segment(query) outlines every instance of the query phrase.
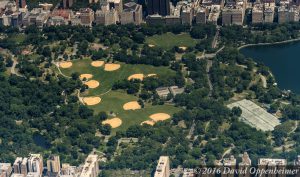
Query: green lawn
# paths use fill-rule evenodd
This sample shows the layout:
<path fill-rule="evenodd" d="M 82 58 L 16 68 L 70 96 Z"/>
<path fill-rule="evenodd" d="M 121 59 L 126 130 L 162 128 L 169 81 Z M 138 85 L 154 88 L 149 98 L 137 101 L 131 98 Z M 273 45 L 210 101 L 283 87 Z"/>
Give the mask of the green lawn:
<path fill-rule="evenodd" d="M 88 93 L 86 94 L 94 96 L 99 95 L 100 95 L 110 90 L 115 81 L 119 80 L 126 79 L 131 75 L 137 73 L 150 74 L 154 73 L 158 75 L 158 77 L 164 77 L 172 75 L 175 75 L 175 72 L 166 67 L 156 67 L 148 65 L 135 65 L 120 63 L 121 64 L 121 68 L 115 71 L 110 72 L 106 71 L 104 71 L 104 67 L 97 68 L 90 65 L 92 61 L 91 59 L 84 59 L 82 60 L 74 60 L 73 63 L 72 67 L 67 69 L 61 69 L 63 73 L 69 76 L 74 72 L 77 72 L 81 74 L 92 74 L 94 75 L 92 79 L 96 80 L 100 82 L 100 86 L 97 88 L 93 89 L 89 89 Z"/>
<path fill-rule="evenodd" d="M 150 120 L 149 117 L 150 115 L 155 113 L 162 112 L 167 113 L 171 115 L 176 112 L 180 111 L 180 108 L 175 107 L 170 105 L 161 105 L 153 106 L 149 104 L 145 104 L 145 108 L 138 110 L 131 110 L 127 111 L 123 110 L 123 105 L 130 101 L 135 101 L 139 99 L 136 96 L 127 94 L 126 92 L 121 90 L 115 91 L 110 90 L 114 82 L 121 79 L 125 79 L 129 76 L 133 74 L 138 73 L 149 74 L 154 73 L 158 75 L 158 77 L 164 77 L 175 74 L 175 72 L 166 67 L 156 67 L 148 65 L 133 65 L 121 63 L 121 69 L 111 72 L 104 71 L 103 67 L 97 68 L 90 65 L 92 60 L 88 59 L 81 60 L 77 60 L 73 61 L 72 67 L 67 69 L 61 69 L 63 73 L 69 76 L 74 72 L 78 72 L 81 74 L 92 74 L 95 76 L 91 79 L 94 79 L 100 82 L 100 87 L 93 89 L 89 89 L 83 96 L 101 96 L 101 103 L 90 107 L 97 113 L 101 111 L 105 111 L 108 113 L 112 110 L 123 122 L 122 126 L 115 128 L 113 132 L 120 130 L 126 130 L 129 126 L 133 125 L 138 124 L 146 120 Z"/>
<path fill-rule="evenodd" d="M 197 41 L 191 37 L 188 33 L 183 33 L 176 35 L 172 33 L 168 32 L 170 33 L 165 33 L 161 35 L 156 35 L 149 37 L 146 38 L 146 43 L 161 47 L 168 50 L 174 48 L 172 47 L 177 46 L 194 47 L 197 43 Z"/>

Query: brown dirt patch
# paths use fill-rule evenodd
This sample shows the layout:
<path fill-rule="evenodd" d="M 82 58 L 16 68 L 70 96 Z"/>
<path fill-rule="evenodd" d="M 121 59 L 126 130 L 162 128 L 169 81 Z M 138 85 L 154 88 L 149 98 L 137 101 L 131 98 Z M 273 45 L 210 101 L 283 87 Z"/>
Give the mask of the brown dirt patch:
<path fill-rule="evenodd" d="M 85 97 L 81 100 L 87 105 L 90 106 L 95 105 L 101 102 L 101 98 L 99 97 Z"/>
<path fill-rule="evenodd" d="M 91 74 L 82 74 L 78 77 L 82 80 L 85 78 L 86 79 L 90 79 L 94 76 Z"/>
<path fill-rule="evenodd" d="M 134 74 L 130 76 L 129 75 L 128 80 L 138 79 L 136 80 L 141 80 L 141 82 L 144 78 L 144 75 L 142 74 Z"/>
<path fill-rule="evenodd" d="M 60 62 L 59 65 L 61 68 L 70 68 L 72 66 L 72 62 Z"/>
<path fill-rule="evenodd" d="M 126 110 L 132 110 L 141 109 L 141 107 L 137 101 L 132 101 L 130 102 L 129 102 L 123 105 L 123 109 Z"/>
<path fill-rule="evenodd" d="M 116 128 L 120 126 L 121 126 L 122 122 L 122 120 L 120 118 L 116 117 L 115 118 L 109 119 L 106 120 L 101 123 L 104 124 L 109 124 L 112 128 Z"/>
<path fill-rule="evenodd" d="M 98 81 L 94 80 L 91 80 L 84 83 L 84 84 L 88 86 L 90 88 L 96 88 L 100 85 Z"/>
<path fill-rule="evenodd" d="M 152 120 L 156 122 L 157 121 L 163 121 L 171 118 L 172 117 L 168 114 L 164 113 L 155 113 L 157 114 L 153 114 L 149 116 Z"/>
<path fill-rule="evenodd" d="M 113 71 L 117 70 L 122 66 L 119 64 L 105 64 L 104 69 L 106 71 Z"/>
<path fill-rule="evenodd" d="M 155 73 L 151 74 L 148 74 L 147 77 L 153 77 L 157 76 L 157 74 L 153 74 Z"/>
<path fill-rule="evenodd" d="M 151 126 L 152 126 L 156 123 L 152 120 L 145 120 L 147 121 L 143 121 L 141 124 L 141 125 L 146 124 L 150 125 Z"/>
<path fill-rule="evenodd" d="M 104 65 L 104 61 L 94 61 L 90 63 L 92 64 L 91 65 L 94 67 L 100 67 Z"/>
<path fill-rule="evenodd" d="M 181 46 L 178 48 L 185 51 L 187 48 L 188 47 L 182 46 Z"/>

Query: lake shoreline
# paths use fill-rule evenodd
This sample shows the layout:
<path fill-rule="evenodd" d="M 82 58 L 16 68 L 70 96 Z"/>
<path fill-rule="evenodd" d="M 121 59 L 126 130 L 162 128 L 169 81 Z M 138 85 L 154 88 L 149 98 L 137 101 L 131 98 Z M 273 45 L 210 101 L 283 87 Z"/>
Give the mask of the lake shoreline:
<path fill-rule="evenodd" d="M 300 72 L 298 68 L 300 64 L 300 60 L 298 60 L 298 53 L 300 46 L 300 38 L 293 39 L 274 43 L 271 43 L 251 44 L 241 46 L 239 52 L 245 56 L 253 59 L 257 63 L 262 63 L 269 68 L 269 72 L 270 72 L 281 90 L 291 90 L 293 93 L 300 94 L 300 87 L 298 83 L 300 82 L 299 78 Z"/>
<path fill-rule="evenodd" d="M 283 41 L 276 42 L 270 43 L 264 43 L 250 44 L 246 44 L 239 47 L 238 46 L 238 50 L 248 47 L 257 46 L 267 46 L 276 45 L 289 43 L 296 42 L 300 41 L 300 36 L 299 38 L 291 39 Z"/>

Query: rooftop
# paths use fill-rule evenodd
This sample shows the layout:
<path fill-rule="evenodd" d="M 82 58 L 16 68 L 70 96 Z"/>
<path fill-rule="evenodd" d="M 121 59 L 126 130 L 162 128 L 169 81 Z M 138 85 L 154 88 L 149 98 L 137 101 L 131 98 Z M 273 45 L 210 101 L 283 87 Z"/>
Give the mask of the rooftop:
<path fill-rule="evenodd" d="M 270 131 L 274 130 L 274 127 L 280 124 L 280 122 L 277 117 L 269 113 L 264 109 L 259 106 L 253 102 L 249 100 L 243 99 L 243 100 L 232 103 L 226 106 L 231 109 L 234 107 L 239 107 L 242 111 L 241 120 L 250 125 L 251 126 L 263 131 Z"/>

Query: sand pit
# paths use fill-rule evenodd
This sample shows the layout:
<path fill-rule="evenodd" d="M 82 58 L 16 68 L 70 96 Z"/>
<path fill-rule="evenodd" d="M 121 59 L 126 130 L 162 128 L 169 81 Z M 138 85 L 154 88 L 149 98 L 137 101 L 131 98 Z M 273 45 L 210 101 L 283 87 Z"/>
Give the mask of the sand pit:
<path fill-rule="evenodd" d="M 84 97 L 82 100 L 84 103 L 85 104 L 89 106 L 95 105 L 101 102 L 101 98 L 99 97 Z"/>
<path fill-rule="evenodd" d="M 59 65 L 61 68 L 70 68 L 72 66 L 72 62 L 60 62 Z"/>
<path fill-rule="evenodd" d="M 147 77 L 153 77 L 157 76 L 157 74 L 148 74 Z"/>
<path fill-rule="evenodd" d="M 91 74 L 82 74 L 78 77 L 82 80 L 85 78 L 86 79 L 90 79 L 94 76 Z"/>
<path fill-rule="evenodd" d="M 96 88 L 100 85 L 98 81 L 94 80 L 91 80 L 84 83 L 84 84 L 88 86 L 90 88 Z"/>
<path fill-rule="evenodd" d="M 94 61 L 90 63 L 92 64 L 91 65 L 94 67 L 100 67 L 104 65 L 104 61 Z"/>
<path fill-rule="evenodd" d="M 156 46 L 152 44 L 148 44 L 148 46 L 151 48 Z"/>
<path fill-rule="evenodd" d="M 178 48 L 184 51 L 188 48 L 184 46 L 181 46 Z"/>
<path fill-rule="evenodd" d="M 134 80 L 132 79 L 141 80 L 142 81 L 144 77 L 144 75 L 142 74 L 134 74 L 130 76 L 129 75 L 128 80 Z"/>
<path fill-rule="evenodd" d="M 137 101 L 132 101 L 130 102 L 129 102 L 123 105 L 123 109 L 126 110 L 132 110 L 141 109 L 141 107 Z"/>
<path fill-rule="evenodd" d="M 157 121 L 163 121 L 171 118 L 172 117 L 168 114 L 164 113 L 155 113 L 157 114 L 153 114 L 149 116 L 152 120 L 156 122 Z"/>
<path fill-rule="evenodd" d="M 122 66 L 119 64 L 105 64 L 104 69 L 106 71 L 113 71 L 117 70 Z"/>
<path fill-rule="evenodd" d="M 116 118 L 108 119 L 102 122 L 102 124 L 109 124 L 112 128 L 116 128 L 120 126 L 122 124 L 122 120 L 120 118 L 114 117 Z"/>
<path fill-rule="evenodd" d="M 152 120 L 146 120 L 148 121 L 143 121 L 141 124 L 141 125 L 146 124 L 150 125 L 151 126 L 152 126 L 156 123 Z"/>

